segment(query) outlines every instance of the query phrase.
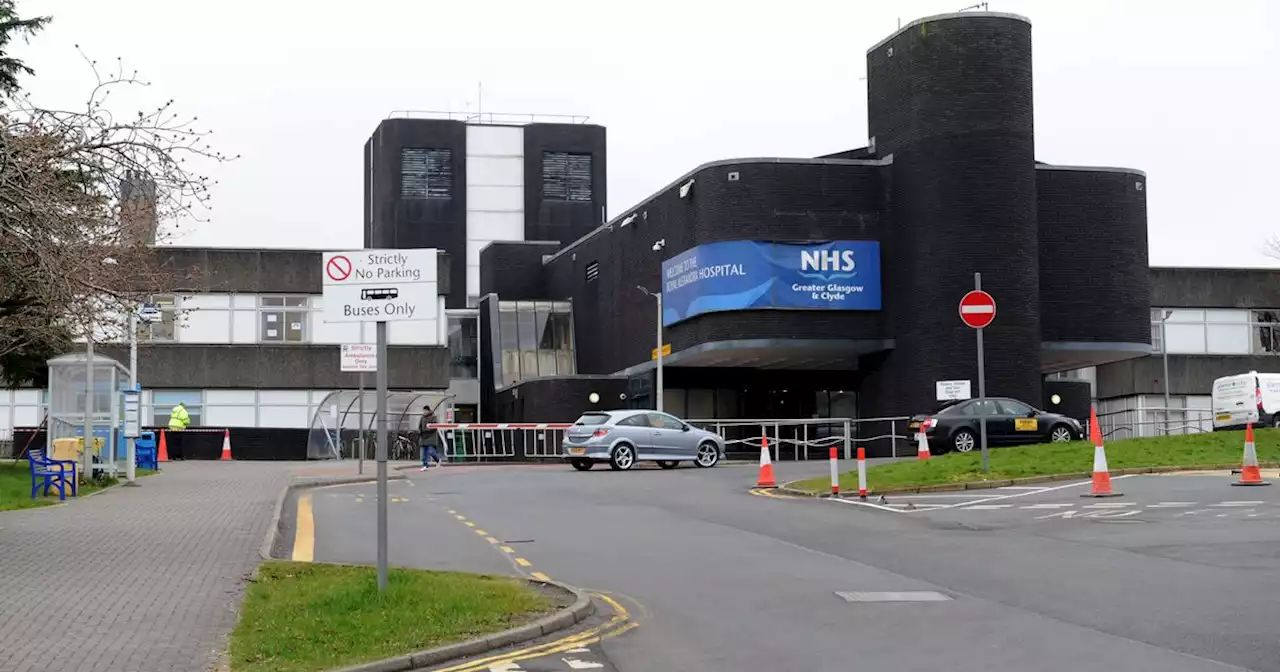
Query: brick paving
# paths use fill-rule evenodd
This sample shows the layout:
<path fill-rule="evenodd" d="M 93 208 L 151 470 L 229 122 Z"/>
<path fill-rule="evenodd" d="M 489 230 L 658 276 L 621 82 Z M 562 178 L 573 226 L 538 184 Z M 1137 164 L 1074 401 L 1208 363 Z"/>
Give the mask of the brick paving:
<path fill-rule="evenodd" d="M 260 462 L 169 462 L 161 475 L 144 477 L 139 488 L 118 487 L 64 506 L 0 513 L 0 669 L 9 672 L 197 672 L 216 668 L 243 595 L 244 578 L 260 561 L 259 551 L 280 493 L 299 464 Z"/>

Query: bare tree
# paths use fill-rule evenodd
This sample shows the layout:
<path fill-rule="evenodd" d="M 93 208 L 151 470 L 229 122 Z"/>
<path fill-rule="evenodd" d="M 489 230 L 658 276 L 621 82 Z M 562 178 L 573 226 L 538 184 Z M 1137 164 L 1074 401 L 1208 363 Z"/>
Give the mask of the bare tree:
<path fill-rule="evenodd" d="M 16 95 L 0 103 L 0 375 L 12 386 L 30 378 L 26 365 L 5 357 L 65 352 L 73 337 L 97 334 L 97 340 L 118 338 L 125 333 L 129 313 L 147 296 L 185 287 L 184 276 L 166 264 L 155 244 L 173 231 L 158 225 L 202 220 L 209 207 L 210 180 L 193 169 L 193 164 L 231 160 L 209 146 L 211 131 L 199 129 L 196 117 L 184 118 L 174 111 L 172 102 L 117 118 L 107 105 L 113 91 L 126 87 L 149 87 L 136 73 L 126 74 L 120 63 L 114 73 L 103 75 L 96 63 L 86 58 L 97 80 L 81 110 L 42 109 L 24 95 Z"/>

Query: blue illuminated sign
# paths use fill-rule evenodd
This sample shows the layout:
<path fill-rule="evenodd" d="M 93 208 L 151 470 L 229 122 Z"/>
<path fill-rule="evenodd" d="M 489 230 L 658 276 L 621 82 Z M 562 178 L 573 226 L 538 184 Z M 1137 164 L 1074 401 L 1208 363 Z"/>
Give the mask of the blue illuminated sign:
<path fill-rule="evenodd" d="M 834 241 L 822 243 L 779 243 L 748 241 L 727 241 L 698 246 L 665 261 L 662 266 L 663 296 L 663 325 L 668 325 L 708 312 L 760 309 L 848 310 L 881 310 L 881 292 L 879 243 L 875 241 Z"/>

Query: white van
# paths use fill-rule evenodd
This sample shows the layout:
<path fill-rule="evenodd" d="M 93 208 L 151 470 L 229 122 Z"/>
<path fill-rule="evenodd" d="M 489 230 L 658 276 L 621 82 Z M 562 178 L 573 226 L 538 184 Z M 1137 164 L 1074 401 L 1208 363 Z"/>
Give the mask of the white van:
<path fill-rule="evenodd" d="M 1252 372 L 1219 378 L 1214 381 L 1212 389 L 1212 402 L 1213 424 L 1215 430 L 1243 429 L 1246 424 L 1280 427 L 1280 374 Z"/>

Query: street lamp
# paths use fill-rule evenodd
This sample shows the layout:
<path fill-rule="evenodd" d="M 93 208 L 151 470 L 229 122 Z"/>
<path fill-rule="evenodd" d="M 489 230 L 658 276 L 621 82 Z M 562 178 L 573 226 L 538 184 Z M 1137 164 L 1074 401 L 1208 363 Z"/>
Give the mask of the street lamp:
<path fill-rule="evenodd" d="M 1169 374 L 1168 361 L 1168 349 L 1166 333 L 1166 325 L 1167 321 L 1173 314 L 1173 310 L 1164 310 L 1161 319 L 1161 346 L 1163 365 L 1164 410 L 1165 422 L 1165 434 L 1169 434 L 1169 416 L 1171 404 L 1170 399 Z"/>
<path fill-rule="evenodd" d="M 663 375 L 664 354 L 663 349 L 663 321 L 662 294 L 651 292 L 643 286 L 637 285 L 637 289 L 645 295 L 653 297 L 656 301 L 657 310 L 656 333 L 656 389 L 655 394 L 656 410 L 660 412 L 664 411 L 663 402 L 663 390 L 664 386 Z"/>

